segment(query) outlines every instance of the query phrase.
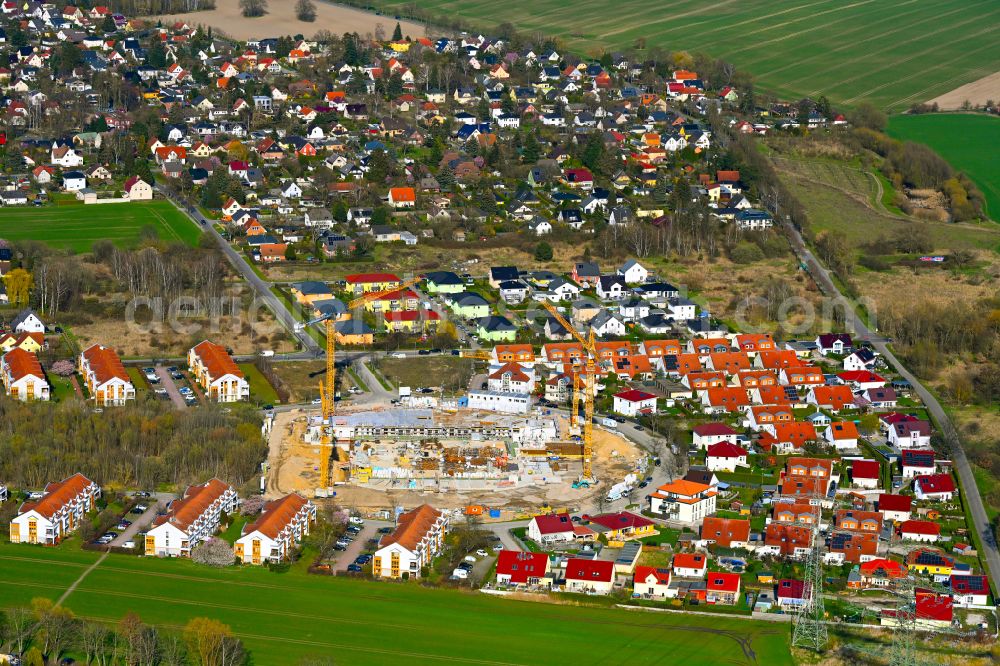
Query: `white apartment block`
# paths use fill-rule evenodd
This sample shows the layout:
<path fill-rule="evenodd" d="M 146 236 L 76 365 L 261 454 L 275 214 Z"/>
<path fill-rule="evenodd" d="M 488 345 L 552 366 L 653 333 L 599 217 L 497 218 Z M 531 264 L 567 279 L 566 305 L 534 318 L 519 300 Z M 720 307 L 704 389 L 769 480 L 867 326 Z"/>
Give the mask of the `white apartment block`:
<path fill-rule="evenodd" d="M 86 514 L 94 509 L 95 501 L 101 494 L 100 486 L 78 473 L 62 481 L 48 484 L 41 498 L 25 502 L 19 509 L 18 515 L 11 521 L 9 534 L 11 543 L 21 543 L 54 545 L 80 525 L 86 518 Z"/>
<path fill-rule="evenodd" d="M 210 401 L 217 402 L 234 402 L 249 399 L 249 383 L 242 372 L 233 360 L 224 347 L 206 340 L 193 347 L 188 353 L 188 366 Z"/>
<path fill-rule="evenodd" d="M 271 501 L 266 504 L 260 517 L 254 522 L 244 526 L 241 537 L 234 543 L 234 556 L 243 563 L 260 565 L 269 562 L 279 562 L 289 559 L 292 549 L 307 536 L 316 518 L 316 505 L 296 493 Z"/>
<path fill-rule="evenodd" d="M 395 532 L 383 537 L 373 559 L 373 575 L 377 577 L 394 578 L 420 578 L 421 567 L 430 565 L 434 557 L 440 552 L 448 525 L 448 518 L 441 512 L 425 504 L 417 508 L 399 515 Z"/>
<path fill-rule="evenodd" d="M 156 518 L 145 539 L 145 555 L 152 556 L 188 557 L 194 547 L 214 534 L 218 530 L 222 513 L 230 513 L 238 507 L 239 501 L 236 491 L 229 485 L 214 478 L 203 484 L 188 487 L 183 498 L 172 502 L 167 514 Z"/>

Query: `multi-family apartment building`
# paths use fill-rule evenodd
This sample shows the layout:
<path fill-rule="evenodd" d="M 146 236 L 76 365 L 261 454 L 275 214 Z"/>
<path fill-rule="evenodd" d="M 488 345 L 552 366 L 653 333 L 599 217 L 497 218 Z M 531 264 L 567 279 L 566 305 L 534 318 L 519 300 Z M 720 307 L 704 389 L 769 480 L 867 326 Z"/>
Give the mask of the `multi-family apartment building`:
<path fill-rule="evenodd" d="M 214 534 L 218 530 L 223 513 L 230 513 L 237 508 L 239 501 L 236 491 L 228 484 L 214 478 L 202 484 L 188 487 L 183 497 L 172 502 L 167 514 L 157 517 L 145 538 L 145 555 L 188 557 L 194 547 Z"/>

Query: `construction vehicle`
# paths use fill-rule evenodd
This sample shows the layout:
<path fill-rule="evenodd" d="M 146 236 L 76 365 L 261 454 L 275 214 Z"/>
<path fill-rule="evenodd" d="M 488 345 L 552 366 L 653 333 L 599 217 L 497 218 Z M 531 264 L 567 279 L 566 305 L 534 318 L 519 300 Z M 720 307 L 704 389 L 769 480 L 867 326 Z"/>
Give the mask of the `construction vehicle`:
<path fill-rule="evenodd" d="M 599 354 L 596 350 L 593 329 L 586 338 L 576 330 L 550 302 L 542 301 L 543 306 L 565 330 L 569 331 L 581 346 L 584 358 L 584 366 L 582 372 L 574 372 L 573 385 L 573 405 L 571 411 L 571 427 L 578 411 L 579 399 L 579 392 L 582 388 L 584 405 L 584 421 L 582 425 L 583 459 L 582 478 L 588 480 L 593 479 L 592 468 L 593 444 L 593 426 L 595 391 L 597 379 L 597 365 L 599 361 Z"/>
<path fill-rule="evenodd" d="M 325 376 L 319 383 L 322 422 L 320 479 L 319 487 L 325 489 L 331 488 L 330 463 L 334 453 L 331 440 L 332 420 L 334 415 L 336 398 L 335 381 L 336 376 L 335 361 L 335 324 L 340 314 L 331 312 L 302 323 L 297 323 L 294 328 L 299 332 L 309 326 L 321 323 L 325 324 L 326 350 L 326 359 Z M 346 310 L 349 317 L 352 311 L 382 297 L 402 291 L 419 282 L 423 278 L 415 277 L 406 280 L 394 287 L 365 293 L 347 303 Z"/>

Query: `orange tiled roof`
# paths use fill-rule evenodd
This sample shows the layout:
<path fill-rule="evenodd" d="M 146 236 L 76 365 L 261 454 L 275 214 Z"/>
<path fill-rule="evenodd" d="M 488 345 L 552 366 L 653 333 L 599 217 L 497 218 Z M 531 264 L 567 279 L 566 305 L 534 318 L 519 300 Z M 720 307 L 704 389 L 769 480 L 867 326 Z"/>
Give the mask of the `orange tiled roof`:
<path fill-rule="evenodd" d="M 172 503 L 169 513 L 160 517 L 155 522 L 155 526 L 168 522 L 185 532 L 205 511 L 231 487 L 217 478 L 214 478 L 201 485 L 189 486 L 183 498 Z"/>
<path fill-rule="evenodd" d="M 15 347 L 3 356 L 3 360 L 9 368 L 13 381 L 17 381 L 29 375 L 44 379 L 45 376 L 37 357 L 34 353 L 28 352 L 19 347 Z"/>
<path fill-rule="evenodd" d="M 308 501 L 296 492 L 281 498 L 271 501 L 266 504 L 260 517 L 251 524 L 244 526 L 242 536 L 257 531 L 274 540 L 291 522 Z"/>
<path fill-rule="evenodd" d="M 410 550 L 414 550 L 433 525 L 442 514 L 427 503 L 411 511 L 400 514 L 397 522 L 397 526 L 393 533 L 383 538 L 380 545 L 384 547 L 393 543 L 397 543 Z"/>
<path fill-rule="evenodd" d="M 83 475 L 78 473 L 62 481 L 50 484 L 46 487 L 44 496 L 35 503 L 26 503 L 21 506 L 21 513 L 34 510 L 41 515 L 50 518 L 55 514 L 66 504 L 81 493 L 94 482 Z"/>
<path fill-rule="evenodd" d="M 206 340 L 195 346 L 194 350 L 196 355 L 205 366 L 209 374 L 213 379 L 228 374 L 232 374 L 240 378 L 244 377 L 243 373 L 222 346 L 216 344 Z"/>
<path fill-rule="evenodd" d="M 102 384 L 112 379 L 117 378 L 127 382 L 131 381 L 118 355 L 113 349 L 95 344 L 84 351 L 83 355 L 95 375 L 98 384 Z"/>

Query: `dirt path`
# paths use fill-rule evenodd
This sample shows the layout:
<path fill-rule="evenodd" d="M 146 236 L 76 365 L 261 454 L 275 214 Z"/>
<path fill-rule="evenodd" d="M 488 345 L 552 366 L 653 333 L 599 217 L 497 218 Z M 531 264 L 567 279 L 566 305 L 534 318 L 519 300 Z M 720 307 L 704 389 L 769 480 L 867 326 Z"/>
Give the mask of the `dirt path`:
<path fill-rule="evenodd" d="M 55 603 L 56 607 L 60 606 L 77 588 L 89 574 L 101 564 L 108 556 L 110 552 L 109 550 L 103 553 L 100 558 L 87 568 L 63 593 Z"/>

